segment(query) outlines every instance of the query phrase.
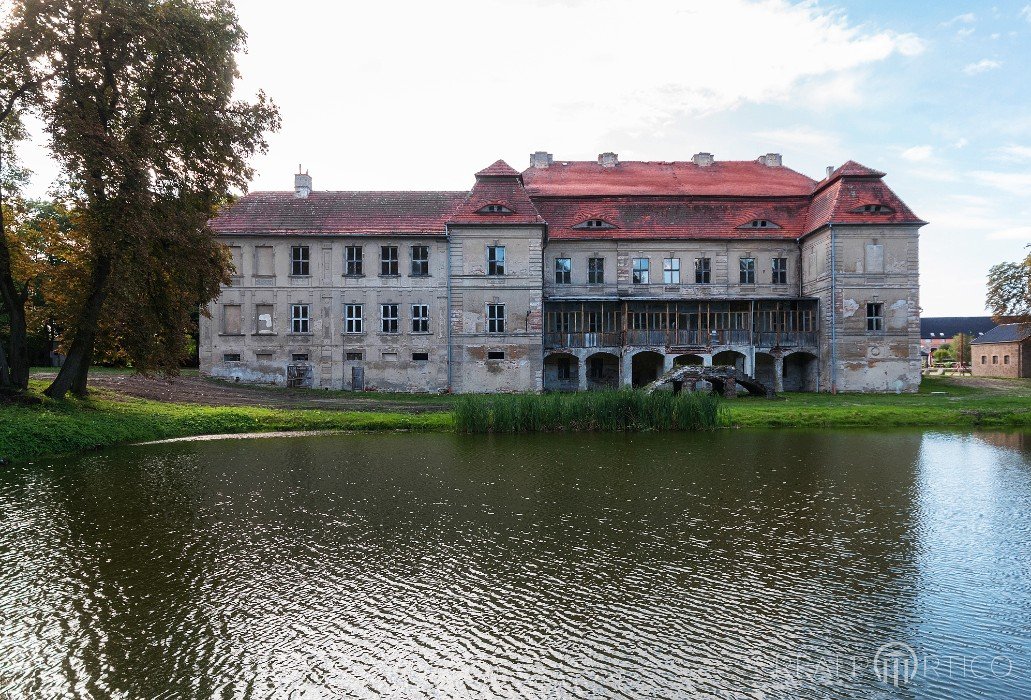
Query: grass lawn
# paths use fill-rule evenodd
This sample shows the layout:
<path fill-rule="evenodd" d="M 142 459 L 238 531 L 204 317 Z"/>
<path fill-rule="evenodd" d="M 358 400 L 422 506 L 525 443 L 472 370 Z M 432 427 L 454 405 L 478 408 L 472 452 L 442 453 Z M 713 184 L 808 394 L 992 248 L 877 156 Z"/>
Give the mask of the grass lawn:
<path fill-rule="evenodd" d="M 0 405 L 0 459 L 21 460 L 48 455 L 64 454 L 116 444 L 198 435 L 280 431 L 317 430 L 381 431 L 386 430 L 451 431 L 456 428 L 452 411 L 407 413 L 398 410 L 358 411 L 240 407 L 214 407 L 130 398 L 102 389 L 94 390 L 90 398 L 55 401 L 41 397 L 46 380 L 32 380 L 30 397 L 39 403 Z M 733 427 L 758 428 L 852 427 L 1031 428 L 1031 380 L 935 377 L 925 378 L 918 394 L 785 394 L 778 399 L 740 398 L 724 402 L 726 422 Z M 412 395 L 362 395 L 384 399 L 412 401 Z M 425 396 L 426 400 L 453 402 L 455 397 Z"/>

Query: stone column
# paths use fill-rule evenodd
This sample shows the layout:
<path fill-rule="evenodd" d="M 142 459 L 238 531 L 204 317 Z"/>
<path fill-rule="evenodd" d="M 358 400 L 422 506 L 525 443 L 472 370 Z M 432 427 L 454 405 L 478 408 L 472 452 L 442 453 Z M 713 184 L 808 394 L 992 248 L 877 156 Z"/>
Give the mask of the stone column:
<path fill-rule="evenodd" d="M 773 391 L 776 393 L 783 393 L 784 389 L 783 376 L 783 365 L 784 361 L 782 356 L 776 355 L 774 358 L 774 378 Z"/>
<path fill-rule="evenodd" d="M 673 370 L 675 355 L 665 354 L 664 356 L 663 369 L 663 373 L 669 372 L 672 368 Z"/>
<path fill-rule="evenodd" d="M 700 356 L 702 360 L 702 367 L 712 367 L 713 358 L 712 354 L 701 354 Z"/>
<path fill-rule="evenodd" d="M 578 357 L 578 391 L 586 391 L 588 387 L 587 382 L 587 362 L 585 357 Z"/>
<path fill-rule="evenodd" d="M 627 387 L 632 386 L 632 354 L 626 353 L 620 359 L 620 371 L 619 382 L 620 386 Z"/>

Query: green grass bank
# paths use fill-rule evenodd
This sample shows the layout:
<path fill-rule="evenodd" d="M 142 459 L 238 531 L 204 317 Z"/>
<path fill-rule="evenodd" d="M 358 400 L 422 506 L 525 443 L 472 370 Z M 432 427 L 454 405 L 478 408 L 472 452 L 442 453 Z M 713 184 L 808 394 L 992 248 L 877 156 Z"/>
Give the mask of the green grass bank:
<path fill-rule="evenodd" d="M 666 430 L 695 430 L 719 427 L 762 428 L 889 428 L 893 427 L 1031 429 L 1031 380 L 926 378 L 918 394 L 786 394 L 774 400 L 745 397 L 723 402 L 706 396 L 660 394 L 647 400 L 637 392 L 598 392 L 573 394 L 435 397 L 451 408 L 446 412 L 404 413 L 386 399 L 372 411 L 215 407 L 132 398 L 98 389 L 90 399 L 42 400 L 32 405 L 0 405 L 0 458 L 19 460 L 77 452 L 117 444 L 210 434 L 315 430 L 373 431 L 394 430 L 488 432 Z M 38 397 L 46 382 L 33 382 L 33 397 Z"/>

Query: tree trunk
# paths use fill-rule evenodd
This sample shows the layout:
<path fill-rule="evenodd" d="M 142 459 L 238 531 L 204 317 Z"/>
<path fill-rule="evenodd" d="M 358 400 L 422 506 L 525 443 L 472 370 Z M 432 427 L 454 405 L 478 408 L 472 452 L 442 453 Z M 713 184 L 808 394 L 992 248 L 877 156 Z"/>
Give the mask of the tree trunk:
<path fill-rule="evenodd" d="M 6 353 L 1 342 L 0 344 L 0 391 L 6 390 L 11 386 L 9 370 L 6 357 Z"/>
<path fill-rule="evenodd" d="M 7 359 L 8 366 L 5 381 L 4 374 L 0 374 L 0 387 L 22 391 L 27 390 L 29 370 L 25 307 L 26 294 L 19 291 L 13 277 L 10 251 L 7 239 L 6 224 L 0 215 L 0 301 L 8 313 L 10 328 L 10 355 Z M 2 191 L 0 192 L 0 207 L 3 203 Z"/>
<path fill-rule="evenodd" d="M 68 354 L 57 376 L 44 393 L 51 398 L 59 399 L 64 398 L 69 391 L 78 396 L 86 396 L 88 374 L 93 357 L 97 326 L 99 321 L 108 289 L 107 282 L 112 269 L 112 262 L 110 258 L 104 257 L 97 260 L 91 280 L 90 291 L 79 318 Z"/>

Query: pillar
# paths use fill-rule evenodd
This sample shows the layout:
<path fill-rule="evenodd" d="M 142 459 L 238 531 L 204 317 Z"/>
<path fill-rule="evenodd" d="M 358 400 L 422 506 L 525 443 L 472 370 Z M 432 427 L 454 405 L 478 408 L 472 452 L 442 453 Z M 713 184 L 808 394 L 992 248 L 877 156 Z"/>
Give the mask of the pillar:
<path fill-rule="evenodd" d="M 632 355 L 626 352 L 620 359 L 620 371 L 619 384 L 623 387 L 628 387 L 632 386 Z"/>
<path fill-rule="evenodd" d="M 586 391 L 588 387 L 587 384 L 587 363 L 586 358 L 577 356 L 578 364 L 578 391 Z"/>
<path fill-rule="evenodd" d="M 712 354 L 703 354 L 699 356 L 702 358 L 703 367 L 712 367 L 713 358 Z"/>
<path fill-rule="evenodd" d="M 775 355 L 774 360 L 774 378 L 773 391 L 778 394 L 784 392 L 783 374 L 784 362 L 783 357 L 779 355 Z"/>
<path fill-rule="evenodd" d="M 673 369 L 675 356 L 670 354 L 664 354 L 663 367 L 663 373 L 668 372 Z"/>

